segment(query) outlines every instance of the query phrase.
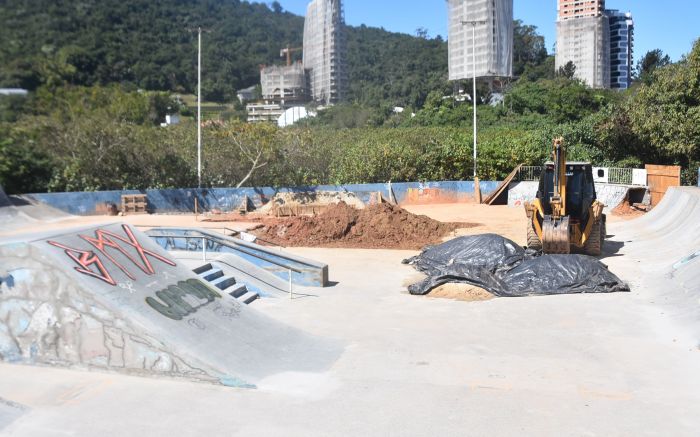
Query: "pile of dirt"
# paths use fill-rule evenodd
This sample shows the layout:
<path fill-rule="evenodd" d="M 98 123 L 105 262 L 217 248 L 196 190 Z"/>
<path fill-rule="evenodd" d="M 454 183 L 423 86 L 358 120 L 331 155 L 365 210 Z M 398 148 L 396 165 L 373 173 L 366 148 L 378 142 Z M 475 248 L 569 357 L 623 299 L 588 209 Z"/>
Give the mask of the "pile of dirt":
<path fill-rule="evenodd" d="M 419 249 L 427 245 L 440 243 L 443 237 L 456 229 L 477 226 L 476 224 L 462 223 L 445 223 L 434 220 L 426 216 L 412 214 L 402 208 L 388 204 L 377 204 L 358 210 L 341 201 L 336 205 L 331 206 L 322 213 L 314 217 L 299 217 L 265 220 L 265 226 L 256 232 L 257 237 L 285 246 L 329 247 L 377 248 L 400 249 Z"/>
<path fill-rule="evenodd" d="M 627 219 L 635 218 L 643 215 L 647 212 L 635 206 L 630 204 L 627 200 L 625 200 L 612 210 L 612 214 L 617 216 L 621 216 Z"/>

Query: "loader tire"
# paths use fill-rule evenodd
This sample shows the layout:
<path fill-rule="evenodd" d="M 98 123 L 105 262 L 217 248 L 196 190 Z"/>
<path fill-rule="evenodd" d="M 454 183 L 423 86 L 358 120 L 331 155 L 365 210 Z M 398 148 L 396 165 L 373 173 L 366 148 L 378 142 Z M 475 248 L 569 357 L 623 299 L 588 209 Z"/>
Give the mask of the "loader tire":
<path fill-rule="evenodd" d="M 607 237 L 606 219 L 606 215 L 604 213 L 602 216 L 602 222 L 601 241 L 601 249 L 602 247 L 602 243 Z"/>
<path fill-rule="evenodd" d="M 527 245 L 528 249 L 539 251 L 543 250 L 542 249 L 542 242 L 539 237 L 536 231 L 532 222 L 527 222 Z"/>
<path fill-rule="evenodd" d="M 584 251 L 587 255 L 594 256 L 599 256 L 601 253 L 602 244 L 603 240 L 603 236 L 602 232 L 605 226 L 603 220 L 598 221 L 594 222 L 591 229 L 591 233 L 588 237 L 584 245 Z"/>

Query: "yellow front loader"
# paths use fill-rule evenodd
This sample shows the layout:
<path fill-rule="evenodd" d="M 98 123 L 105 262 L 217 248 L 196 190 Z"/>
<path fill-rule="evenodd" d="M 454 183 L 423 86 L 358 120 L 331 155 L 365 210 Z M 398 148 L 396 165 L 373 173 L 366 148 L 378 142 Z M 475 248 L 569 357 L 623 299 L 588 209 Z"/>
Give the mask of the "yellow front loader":
<path fill-rule="evenodd" d="M 606 230 L 606 217 L 603 213 L 604 205 L 597 200 L 591 164 L 584 162 L 566 162 L 566 151 L 562 138 L 554 139 L 551 161 L 546 162 L 541 174 L 536 199 L 524 205 L 528 219 L 527 230 L 527 242 L 529 248 L 553 254 L 568 254 L 572 252 L 581 252 L 595 256 L 600 256 Z"/>

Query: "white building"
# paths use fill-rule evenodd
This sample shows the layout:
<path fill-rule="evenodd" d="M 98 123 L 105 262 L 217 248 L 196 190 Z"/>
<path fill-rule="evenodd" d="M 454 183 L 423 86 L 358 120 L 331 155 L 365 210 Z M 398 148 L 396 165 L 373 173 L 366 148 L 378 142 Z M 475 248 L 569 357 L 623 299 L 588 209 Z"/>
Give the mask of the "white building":
<path fill-rule="evenodd" d="M 495 78 L 512 76 L 513 28 L 513 0 L 447 0 L 449 21 L 448 38 L 449 64 L 449 80 L 469 79 L 473 78 L 473 43 L 475 48 L 476 62 L 476 77 Z M 472 24 L 465 23 L 473 21 L 484 21 L 472 29 Z M 473 42 L 473 31 L 475 29 L 475 37 Z"/>
<path fill-rule="evenodd" d="M 304 28 L 303 51 L 303 64 L 308 76 L 309 90 L 312 100 L 322 104 L 328 104 L 335 103 L 344 99 L 347 87 L 347 81 L 344 14 L 341 0 L 314 0 L 308 5 Z"/>
<path fill-rule="evenodd" d="M 555 67 L 558 70 L 571 62 L 575 65 L 575 77 L 583 81 L 593 88 L 610 88 L 610 70 L 609 21 L 604 12 L 604 0 L 585 0 L 581 1 L 559 0 L 558 5 L 557 32 Z"/>

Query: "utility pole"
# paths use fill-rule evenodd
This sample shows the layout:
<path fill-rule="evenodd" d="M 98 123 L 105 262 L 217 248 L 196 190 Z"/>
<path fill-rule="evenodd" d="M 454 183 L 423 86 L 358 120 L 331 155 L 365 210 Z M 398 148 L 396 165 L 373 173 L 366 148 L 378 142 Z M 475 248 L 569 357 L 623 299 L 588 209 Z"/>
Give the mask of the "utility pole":
<path fill-rule="evenodd" d="M 476 66 L 475 43 L 475 30 L 477 25 L 483 25 L 487 22 L 483 20 L 471 20 L 469 21 L 462 21 L 461 24 L 464 25 L 468 24 L 472 25 L 472 57 L 473 75 L 472 79 L 473 85 L 472 101 L 473 105 L 473 176 L 476 180 L 477 174 L 477 119 L 476 96 Z"/>
<path fill-rule="evenodd" d="M 201 166 L 201 39 L 202 31 L 201 27 L 198 27 L 198 67 L 197 104 L 197 137 L 198 177 L 198 188 L 201 188 L 202 184 L 201 171 L 202 164 Z"/>
<path fill-rule="evenodd" d="M 203 30 L 200 26 L 196 28 L 188 28 L 188 32 L 197 32 L 198 36 L 198 51 L 197 74 L 197 164 L 198 184 L 198 188 L 201 188 L 202 184 L 202 155 L 201 151 L 202 145 L 201 122 L 201 68 L 202 46 L 202 32 L 207 32 L 207 30 Z"/>

